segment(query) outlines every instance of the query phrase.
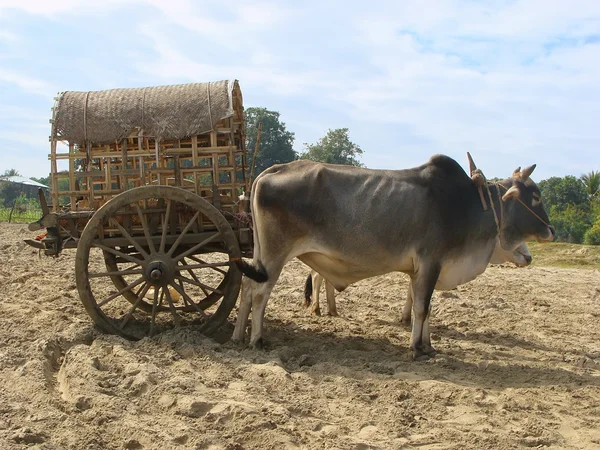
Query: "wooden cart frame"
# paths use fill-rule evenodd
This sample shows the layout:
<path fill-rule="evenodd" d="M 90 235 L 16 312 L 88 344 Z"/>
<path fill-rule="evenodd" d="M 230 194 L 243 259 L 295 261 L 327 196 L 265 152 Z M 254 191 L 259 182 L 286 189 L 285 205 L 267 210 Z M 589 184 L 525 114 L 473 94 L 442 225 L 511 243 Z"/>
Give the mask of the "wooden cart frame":
<path fill-rule="evenodd" d="M 51 207 L 40 194 L 44 217 L 29 226 L 32 231 L 46 228 L 47 232 L 41 239 L 27 241 L 52 256 L 58 256 L 63 249 L 76 248 L 75 275 L 80 298 L 88 314 L 103 331 L 138 340 L 184 323 L 197 323 L 207 335 L 216 332 L 227 319 L 236 302 L 241 284 L 241 274 L 232 261 L 243 256 L 251 257 L 252 243 L 248 200 L 243 195 L 248 190 L 243 101 L 238 81 L 217 82 L 91 92 L 64 92 L 55 99 L 51 122 Z M 67 144 L 68 152 L 59 152 L 59 143 Z M 62 160 L 69 166 L 67 170 L 58 170 Z"/>

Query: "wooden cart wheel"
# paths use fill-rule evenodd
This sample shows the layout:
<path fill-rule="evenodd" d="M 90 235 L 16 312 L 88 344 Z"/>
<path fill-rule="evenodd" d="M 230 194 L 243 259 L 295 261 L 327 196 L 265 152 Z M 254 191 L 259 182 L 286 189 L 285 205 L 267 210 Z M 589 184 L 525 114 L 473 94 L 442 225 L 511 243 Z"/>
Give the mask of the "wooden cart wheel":
<path fill-rule="evenodd" d="M 158 333 L 177 325 L 199 322 L 201 331 L 211 335 L 225 322 L 236 302 L 241 283 L 241 273 L 229 259 L 241 257 L 241 252 L 235 235 L 222 213 L 211 204 L 194 193 L 175 187 L 161 185 L 140 187 L 123 192 L 98 209 L 88 222 L 78 243 L 76 257 L 76 281 L 81 300 L 89 315 L 103 331 L 135 340 Z"/>

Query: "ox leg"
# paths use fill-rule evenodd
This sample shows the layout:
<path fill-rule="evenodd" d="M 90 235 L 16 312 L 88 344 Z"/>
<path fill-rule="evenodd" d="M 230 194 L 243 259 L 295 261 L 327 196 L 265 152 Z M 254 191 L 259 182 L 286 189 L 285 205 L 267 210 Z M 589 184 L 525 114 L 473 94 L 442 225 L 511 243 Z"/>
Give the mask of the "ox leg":
<path fill-rule="evenodd" d="M 413 350 L 413 359 L 418 360 L 424 360 L 435 355 L 435 351 L 430 342 L 428 317 L 430 309 L 431 299 L 440 270 L 438 265 L 427 267 L 420 267 L 417 275 L 411 281 L 413 288 L 413 310 L 414 314 L 412 326 L 411 341 L 411 350 Z"/>
<path fill-rule="evenodd" d="M 319 304 L 320 291 L 322 283 L 324 279 L 322 275 L 315 271 L 314 270 L 312 274 L 313 278 L 313 305 L 311 311 L 313 315 L 321 316 L 320 303 Z"/>
<path fill-rule="evenodd" d="M 410 328 L 411 322 L 411 317 L 413 305 L 413 284 L 411 278 L 408 288 L 406 301 L 402 311 L 401 319 L 401 323 L 406 326 Z"/>
<path fill-rule="evenodd" d="M 328 304 L 328 315 L 333 316 L 337 317 L 338 316 L 335 299 L 335 291 L 333 286 L 330 282 L 326 281 L 325 280 L 326 296 Z"/>
<path fill-rule="evenodd" d="M 244 340 L 246 326 L 250 313 L 252 305 L 252 293 L 253 289 L 257 283 L 245 276 L 242 278 L 242 285 L 241 300 L 237 318 L 234 330 L 232 337 L 232 341 L 242 343 Z"/>
<path fill-rule="evenodd" d="M 267 281 L 263 283 L 254 283 L 251 298 L 252 319 L 250 341 L 250 347 L 261 349 L 264 345 L 262 336 L 264 316 L 266 307 L 270 294 L 278 279 L 281 273 L 285 260 L 283 262 L 275 261 L 269 265 L 265 265 L 265 269 L 269 277 Z"/>

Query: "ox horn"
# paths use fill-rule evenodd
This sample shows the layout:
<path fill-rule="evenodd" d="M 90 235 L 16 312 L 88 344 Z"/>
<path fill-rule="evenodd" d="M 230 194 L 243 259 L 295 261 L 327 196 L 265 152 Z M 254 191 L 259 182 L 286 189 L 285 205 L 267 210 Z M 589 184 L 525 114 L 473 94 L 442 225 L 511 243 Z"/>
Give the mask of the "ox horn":
<path fill-rule="evenodd" d="M 512 186 L 502 197 L 502 200 L 505 201 L 509 198 L 512 197 L 519 197 L 519 191 L 517 187 L 516 186 Z"/>
<path fill-rule="evenodd" d="M 518 166 L 513 172 L 513 178 L 519 178 L 521 175 L 521 166 Z"/>
<path fill-rule="evenodd" d="M 536 167 L 536 164 L 532 164 L 534 165 L 527 167 L 521 172 L 521 176 L 523 180 L 527 180 Z"/>
<path fill-rule="evenodd" d="M 470 175 L 472 175 L 475 170 L 477 170 L 477 168 L 469 152 L 467 152 L 467 156 L 469 164 Z"/>

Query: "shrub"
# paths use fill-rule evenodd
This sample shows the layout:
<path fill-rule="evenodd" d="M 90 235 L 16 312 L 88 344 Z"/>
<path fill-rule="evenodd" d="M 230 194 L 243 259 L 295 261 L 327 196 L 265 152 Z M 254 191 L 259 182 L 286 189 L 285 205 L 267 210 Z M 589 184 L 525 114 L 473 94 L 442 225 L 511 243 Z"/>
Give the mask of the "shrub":
<path fill-rule="evenodd" d="M 598 219 L 591 228 L 587 230 L 584 236 L 584 243 L 591 245 L 600 245 L 600 219 Z"/>
<path fill-rule="evenodd" d="M 592 222 L 589 210 L 585 210 L 582 206 L 578 206 L 570 204 L 563 209 L 555 206 L 550 208 L 549 218 L 551 223 L 555 228 L 557 241 L 573 243 L 582 243 L 586 232 L 591 226 Z"/>

